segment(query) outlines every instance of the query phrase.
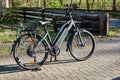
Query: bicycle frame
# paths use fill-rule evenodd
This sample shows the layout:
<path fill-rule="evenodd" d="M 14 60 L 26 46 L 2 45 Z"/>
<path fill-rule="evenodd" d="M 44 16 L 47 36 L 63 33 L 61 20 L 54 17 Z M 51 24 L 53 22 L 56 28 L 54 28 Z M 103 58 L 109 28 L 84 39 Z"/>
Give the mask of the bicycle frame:
<path fill-rule="evenodd" d="M 38 28 L 31 28 L 25 26 L 21 26 L 22 28 L 22 30 L 18 30 L 16 33 L 16 41 L 15 39 L 13 46 L 12 44 L 11 54 L 13 53 L 14 58 L 18 65 L 20 65 L 22 68 L 31 70 L 38 69 L 38 67 L 42 66 L 43 64 L 47 59 L 49 54 L 51 55 L 50 60 L 50 61 L 54 60 L 52 58 L 53 56 L 55 61 L 57 61 L 57 57 L 60 53 L 60 48 L 63 41 L 66 37 L 71 29 L 73 29 L 67 41 L 66 48 L 66 53 L 69 49 L 69 51 L 72 57 L 76 59 L 78 61 L 83 61 L 89 58 L 92 54 L 95 48 L 95 43 L 93 35 L 88 31 L 84 29 L 79 29 L 79 25 L 76 24 L 82 23 L 78 21 L 74 21 L 70 12 L 69 15 L 70 20 L 63 24 L 60 29 L 54 40 L 51 40 L 51 38 L 47 29 L 47 25 L 45 25 L 50 23 L 50 21 L 39 21 L 39 23 L 43 26 L 45 34 L 45 35 L 42 36 L 42 35 L 36 33 L 36 29 Z M 23 59 L 24 55 L 27 56 L 28 59 L 24 60 Z M 20 38 L 18 34 L 22 32 L 23 32 L 23 35 L 21 35 Z M 73 8 L 69 8 L 69 5 L 68 8 L 71 13 L 71 10 Z M 21 55 L 20 50 L 24 50 L 23 51 Z M 83 53 L 83 55 L 80 54 Z M 78 51 L 81 50 L 83 51 Z M 39 56 L 41 57 L 36 57 Z M 86 41 L 87 40 L 89 41 Z"/>
<path fill-rule="evenodd" d="M 43 38 L 39 41 L 39 45 L 44 39 L 46 39 L 47 36 L 50 47 L 51 46 L 58 46 L 56 47 L 60 48 L 63 41 L 67 35 L 70 29 L 74 26 L 75 26 L 75 24 L 71 16 L 71 20 L 70 20 L 64 24 L 63 25 L 58 33 L 53 41 L 52 43 L 52 41 L 48 31 L 46 27 L 47 26 L 44 26 L 45 32 L 46 33 Z M 68 26 L 67 27 L 67 25 L 68 25 Z"/>

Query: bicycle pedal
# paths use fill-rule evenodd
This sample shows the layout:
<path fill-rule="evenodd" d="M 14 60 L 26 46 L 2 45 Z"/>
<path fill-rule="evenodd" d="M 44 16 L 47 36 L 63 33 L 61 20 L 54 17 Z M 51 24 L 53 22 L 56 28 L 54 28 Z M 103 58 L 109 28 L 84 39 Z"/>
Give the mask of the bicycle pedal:
<path fill-rule="evenodd" d="M 39 71 L 42 69 L 36 68 L 31 70 L 32 72 Z"/>
<path fill-rule="evenodd" d="M 52 55 L 50 58 L 50 62 L 52 62 Z"/>
<path fill-rule="evenodd" d="M 56 57 L 54 60 L 54 61 L 58 61 Z"/>

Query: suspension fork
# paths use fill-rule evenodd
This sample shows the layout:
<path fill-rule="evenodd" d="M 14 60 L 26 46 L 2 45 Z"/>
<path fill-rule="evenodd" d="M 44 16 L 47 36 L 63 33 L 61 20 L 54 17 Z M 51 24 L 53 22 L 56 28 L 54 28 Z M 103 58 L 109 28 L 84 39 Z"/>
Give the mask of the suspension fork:
<path fill-rule="evenodd" d="M 78 37 L 81 43 L 81 46 L 84 46 L 84 42 L 83 42 L 81 34 L 79 29 L 77 29 Z"/>

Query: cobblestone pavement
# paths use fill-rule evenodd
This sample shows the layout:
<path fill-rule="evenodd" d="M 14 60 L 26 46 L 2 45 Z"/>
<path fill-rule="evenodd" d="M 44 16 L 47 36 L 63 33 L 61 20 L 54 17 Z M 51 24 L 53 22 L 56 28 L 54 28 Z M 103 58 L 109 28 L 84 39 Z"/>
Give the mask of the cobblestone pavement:
<path fill-rule="evenodd" d="M 56 62 L 49 62 L 49 58 L 48 60 L 45 64 L 45 65 L 42 66 L 40 71 L 35 71 L 27 70 L 27 71 L 20 68 L 15 62 L 12 55 L 6 54 L 0 55 L 0 80 L 120 80 L 120 38 L 114 38 L 110 39 L 100 39 L 96 41 L 96 49 L 93 55 L 87 60 L 86 61 L 82 61 L 78 62 L 73 59 L 69 53 L 70 52 L 65 52 L 65 48 L 64 47 L 61 49 L 61 53 L 58 57 L 58 61 Z"/>

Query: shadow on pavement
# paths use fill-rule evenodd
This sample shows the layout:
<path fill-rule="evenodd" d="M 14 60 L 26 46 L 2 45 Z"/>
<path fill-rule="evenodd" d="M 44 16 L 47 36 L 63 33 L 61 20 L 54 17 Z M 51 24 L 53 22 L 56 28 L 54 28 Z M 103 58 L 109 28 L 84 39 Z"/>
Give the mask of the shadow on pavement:
<path fill-rule="evenodd" d="M 2 74 L 12 73 L 24 71 L 26 70 L 20 68 L 19 65 L 15 64 L 10 64 L 12 65 L 0 65 L 0 74 Z"/>
<path fill-rule="evenodd" d="M 56 64 L 60 64 L 69 63 L 78 62 L 80 62 L 74 59 L 69 59 L 67 60 L 63 60 L 51 61 L 53 62 L 49 61 L 47 61 L 43 64 L 45 65 L 49 65 Z"/>
<path fill-rule="evenodd" d="M 19 72 L 26 71 L 26 70 L 21 68 L 19 65 L 15 64 L 10 64 L 12 65 L 0 65 L 0 74 L 5 74 Z M 49 62 L 51 61 L 46 61 L 44 65 L 43 63 L 43 66 L 46 65 L 59 64 L 70 63 L 75 62 L 80 62 L 75 60 L 76 59 L 70 59 L 68 60 L 61 60 L 55 61 Z M 34 71 L 40 71 L 38 70 L 31 70 Z M 41 70 L 41 69 L 40 68 L 40 70 Z"/>
<path fill-rule="evenodd" d="M 116 77 L 118 78 L 111 79 L 114 80 L 120 80 L 120 77 Z"/>

